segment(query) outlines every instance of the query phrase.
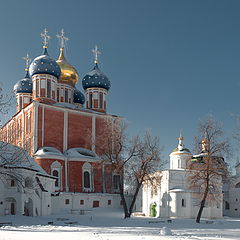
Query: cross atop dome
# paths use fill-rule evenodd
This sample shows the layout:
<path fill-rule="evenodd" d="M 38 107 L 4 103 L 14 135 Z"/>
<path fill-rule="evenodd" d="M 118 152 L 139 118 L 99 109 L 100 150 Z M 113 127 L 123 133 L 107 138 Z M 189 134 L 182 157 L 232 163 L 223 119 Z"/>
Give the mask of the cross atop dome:
<path fill-rule="evenodd" d="M 25 71 L 28 72 L 29 68 L 29 64 L 31 60 L 31 58 L 29 58 L 29 54 L 27 53 L 26 57 L 23 57 L 23 59 L 24 59 L 26 63 L 25 64 Z"/>
<path fill-rule="evenodd" d="M 58 39 L 59 38 L 60 43 L 60 47 L 63 48 L 64 48 L 66 43 L 69 39 L 70 38 L 65 37 L 64 34 L 64 32 L 65 34 L 64 29 L 61 30 L 61 35 L 58 34 L 56 35 Z"/>
<path fill-rule="evenodd" d="M 179 140 L 178 147 L 179 150 L 183 150 L 184 147 L 182 134 L 182 130 L 180 128 L 180 135 L 178 139 Z"/>
<path fill-rule="evenodd" d="M 51 38 L 48 34 L 48 32 L 46 28 L 45 28 L 43 32 L 42 34 L 41 32 L 41 37 L 43 40 L 43 44 L 44 44 L 43 48 L 47 48 L 49 39 L 51 39 Z"/>
<path fill-rule="evenodd" d="M 97 45 L 96 44 L 94 49 L 92 49 L 92 51 L 94 55 L 94 63 L 97 64 L 98 64 L 98 58 L 101 53 L 98 49 Z"/>

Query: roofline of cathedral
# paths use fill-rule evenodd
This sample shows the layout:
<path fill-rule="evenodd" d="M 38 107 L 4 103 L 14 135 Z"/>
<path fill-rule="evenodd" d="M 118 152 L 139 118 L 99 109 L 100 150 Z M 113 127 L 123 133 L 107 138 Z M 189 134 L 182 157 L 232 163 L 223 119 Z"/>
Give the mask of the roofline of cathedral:
<path fill-rule="evenodd" d="M 12 121 L 14 118 L 15 117 L 22 112 L 26 111 L 30 106 L 34 104 L 39 105 L 43 105 L 45 108 L 45 106 L 49 108 L 56 108 L 60 109 L 64 111 L 76 112 L 80 112 L 86 114 L 86 115 L 93 114 L 97 116 L 102 117 L 109 116 L 121 119 L 124 117 L 112 114 L 104 113 L 103 113 L 88 109 L 84 108 L 80 109 L 72 109 L 65 106 L 61 106 L 51 105 L 44 103 L 42 103 L 38 101 L 33 100 L 32 102 L 31 102 L 26 106 L 18 112 L 13 115 L 10 119 L 1 126 L 1 129 L 5 127 L 8 123 Z"/>

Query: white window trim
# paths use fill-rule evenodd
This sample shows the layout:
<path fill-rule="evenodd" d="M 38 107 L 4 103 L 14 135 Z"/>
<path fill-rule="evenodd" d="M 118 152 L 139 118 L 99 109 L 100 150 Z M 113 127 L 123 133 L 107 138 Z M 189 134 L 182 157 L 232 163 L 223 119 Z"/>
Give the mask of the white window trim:
<path fill-rule="evenodd" d="M 83 191 L 86 192 L 93 192 L 94 190 L 94 186 L 93 182 L 94 184 L 93 177 L 93 172 L 91 164 L 87 162 L 86 161 L 83 165 L 82 170 L 82 183 Z M 84 172 L 88 172 L 90 176 L 90 188 L 88 188 L 84 187 Z"/>

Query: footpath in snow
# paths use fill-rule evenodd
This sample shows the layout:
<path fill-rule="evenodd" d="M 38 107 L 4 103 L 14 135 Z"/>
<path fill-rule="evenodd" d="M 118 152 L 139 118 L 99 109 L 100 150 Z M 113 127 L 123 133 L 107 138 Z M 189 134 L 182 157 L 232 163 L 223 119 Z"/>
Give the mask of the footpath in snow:
<path fill-rule="evenodd" d="M 65 240 L 68 238 L 71 240 L 124 240 L 147 240 L 190 239 L 212 240 L 233 239 L 240 240 L 240 219 L 229 219 L 231 218 L 216 220 L 204 220 L 199 224 L 195 223 L 195 219 L 171 219 L 173 220 L 158 218 L 134 217 L 127 219 L 123 219 L 123 215 L 121 210 L 111 209 L 100 209 L 100 208 L 82 215 L 78 214 L 71 214 L 57 215 L 45 217 L 20 217 L 12 216 L 0 217 L 0 223 L 12 223 L 12 226 L 4 226 L 0 227 L 0 240 Z"/>

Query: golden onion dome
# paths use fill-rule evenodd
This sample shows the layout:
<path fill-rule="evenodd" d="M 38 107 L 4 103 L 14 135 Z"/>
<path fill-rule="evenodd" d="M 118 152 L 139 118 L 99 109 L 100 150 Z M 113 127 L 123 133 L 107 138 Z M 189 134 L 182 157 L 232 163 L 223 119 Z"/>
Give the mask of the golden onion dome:
<path fill-rule="evenodd" d="M 58 60 L 55 62 L 57 62 L 61 69 L 61 75 L 59 79 L 59 83 L 67 84 L 73 86 L 78 82 L 78 73 L 76 69 L 71 65 L 69 64 L 65 58 L 64 53 L 64 48 L 60 48 L 60 54 Z"/>

